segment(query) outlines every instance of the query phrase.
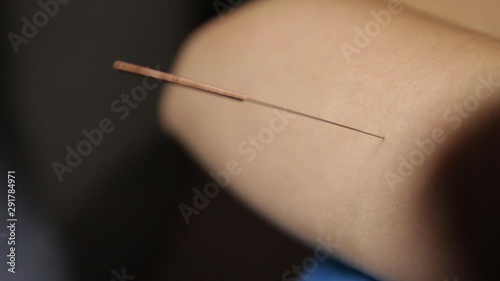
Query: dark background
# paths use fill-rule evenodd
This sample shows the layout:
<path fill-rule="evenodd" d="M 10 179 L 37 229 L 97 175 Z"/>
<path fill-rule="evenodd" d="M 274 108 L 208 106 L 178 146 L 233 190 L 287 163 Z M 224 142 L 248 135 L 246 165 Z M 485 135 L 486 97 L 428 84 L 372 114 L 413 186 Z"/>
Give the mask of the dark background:
<path fill-rule="evenodd" d="M 113 280 L 112 269 L 119 271 L 123 268 L 138 280 L 281 280 L 282 273 L 312 253 L 246 209 L 228 193 L 222 193 L 186 227 L 178 208 L 179 203 L 191 203 L 193 187 L 200 188 L 210 180 L 176 143 L 161 131 L 157 118 L 157 103 L 161 88 L 150 91 L 146 99 L 121 122 L 109 105 L 123 93 L 129 94 L 132 88 L 143 83 L 141 78 L 111 70 L 112 62 L 118 59 L 155 67 L 158 63 L 163 71 L 169 69 L 181 44 L 188 34 L 205 21 L 218 15 L 212 1 L 188 0 L 103 1 L 91 0 L 71 0 L 68 4 L 59 6 L 59 11 L 28 43 L 19 45 L 19 54 L 15 53 L 7 36 L 11 32 L 22 35 L 22 17 L 32 18 L 34 13 L 41 10 L 36 1 L 1 1 L 4 54 L 2 64 L 1 125 L 2 203 L 4 199 L 5 169 L 16 169 L 19 215 L 18 242 L 25 247 L 18 252 L 18 272 L 15 280 Z M 64 164 L 67 144 L 75 149 L 78 142 L 85 139 L 80 131 L 95 129 L 102 118 L 111 118 L 116 127 L 73 172 L 64 174 L 64 182 L 59 182 L 51 166 L 53 160 Z M 5 256 L 6 244 L 0 240 L 1 257 Z"/>

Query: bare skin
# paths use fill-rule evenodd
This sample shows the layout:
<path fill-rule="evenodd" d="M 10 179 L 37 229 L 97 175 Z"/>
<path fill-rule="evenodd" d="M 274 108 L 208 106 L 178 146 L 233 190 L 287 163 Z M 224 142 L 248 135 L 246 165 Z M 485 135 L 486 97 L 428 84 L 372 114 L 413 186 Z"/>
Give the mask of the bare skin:
<path fill-rule="evenodd" d="M 403 3 L 421 11 L 425 12 L 460 26 L 500 39 L 500 18 L 498 15 L 498 11 L 500 11 L 500 1 L 494 0 L 480 0 L 476 1 L 452 0 L 404 0 Z"/>
<path fill-rule="evenodd" d="M 194 34 L 183 47 L 172 73 L 237 91 L 267 102 L 284 106 L 384 136 L 382 140 L 330 125 L 299 117 L 277 117 L 270 109 L 229 100 L 169 84 L 161 104 L 160 117 L 167 131 L 176 136 L 209 171 L 226 171 L 228 162 L 236 159 L 242 170 L 230 179 L 230 189 L 247 204 L 288 232 L 312 244 L 319 238 L 330 239 L 337 244 L 332 253 L 372 275 L 387 280 L 410 281 L 451 279 L 457 275 L 461 280 L 472 280 L 466 255 L 450 239 L 454 234 L 446 215 L 435 211 L 436 198 L 440 188 L 432 179 L 450 148 L 461 141 L 489 112 L 499 108 L 500 78 L 500 44 L 493 39 L 449 25 L 415 12 L 404 6 L 368 45 L 347 57 L 340 47 L 343 42 L 354 46 L 355 26 L 363 29 L 373 18 L 369 11 L 388 10 L 387 2 L 314 0 L 310 1 L 289 0 L 255 2 L 240 8 L 222 22 L 212 21 Z M 404 170 L 407 161 L 414 169 Z M 478 105 L 472 107 L 474 98 Z"/>

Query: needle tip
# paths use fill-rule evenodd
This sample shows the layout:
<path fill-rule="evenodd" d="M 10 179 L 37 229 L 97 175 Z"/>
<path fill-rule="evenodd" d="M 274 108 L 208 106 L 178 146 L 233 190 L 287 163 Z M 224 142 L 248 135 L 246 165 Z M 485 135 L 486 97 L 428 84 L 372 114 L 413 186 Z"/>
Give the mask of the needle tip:
<path fill-rule="evenodd" d="M 385 137 L 384 137 L 377 135 L 365 132 L 366 133 L 370 135 L 378 138 L 382 140 L 382 141 L 385 140 Z"/>

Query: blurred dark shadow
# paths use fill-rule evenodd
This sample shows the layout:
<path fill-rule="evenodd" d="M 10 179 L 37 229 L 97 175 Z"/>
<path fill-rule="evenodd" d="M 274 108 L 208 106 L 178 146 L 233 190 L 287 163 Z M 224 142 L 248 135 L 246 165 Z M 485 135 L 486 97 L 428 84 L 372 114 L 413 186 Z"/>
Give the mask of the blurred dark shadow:
<path fill-rule="evenodd" d="M 457 252 L 467 260 L 469 270 L 468 274 L 474 278 L 469 280 L 497 280 L 500 266 L 499 244 L 498 239 L 500 235 L 500 135 L 500 112 L 493 110 L 487 110 L 483 113 L 474 112 L 473 120 L 466 120 L 474 125 L 461 127 L 460 137 L 447 145 L 446 152 L 430 184 L 435 189 L 429 199 L 430 204 L 434 209 L 432 213 L 442 217 L 449 226 L 448 242 L 455 246 Z"/>

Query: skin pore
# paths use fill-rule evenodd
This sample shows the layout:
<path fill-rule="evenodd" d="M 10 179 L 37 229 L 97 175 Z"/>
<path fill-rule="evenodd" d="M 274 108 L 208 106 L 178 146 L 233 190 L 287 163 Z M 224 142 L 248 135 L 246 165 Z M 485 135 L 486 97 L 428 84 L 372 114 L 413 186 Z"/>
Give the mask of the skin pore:
<path fill-rule="evenodd" d="M 335 241 L 334 255 L 372 275 L 390 281 L 451 280 L 456 276 L 461 280 L 477 280 L 477 268 L 469 263 L 470 254 L 459 245 L 449 194 L 456 194 L 453 185 L 449 190 L 443 166 L 458 151 L 475 135 L 475 128 L 499 121 L 493 114 L 499 109 L 500 77 L 500 44 L 488 37 L 450 25 L 414 11 L 407 6 L 389 6 L 390 1 L 277 0 L 253 2 L 240 8 L 221 21 L 214 20 L 193 34 L 183 47 L 172 72 L 178 75 L 240 92 L 259 100 L 296 110 L 384 136 L 382 140 L 331 125 L 253 105 L 230 100 L 173 85 L 168 86 L 160 106 L 160 117 L 168 133 L 176 136 L 209 171 L 225 171 L 230 161 L 237 161 L 242 171 L 230 179 L 230 190 L 256 211 L 289 233 L 311 244 L 321 238 Z M 376 35 L 357 45 L 357 30 L 364 31 L 370 22 L 376 21 L 372 12 L 388 11 L 391 17 Z"/>

